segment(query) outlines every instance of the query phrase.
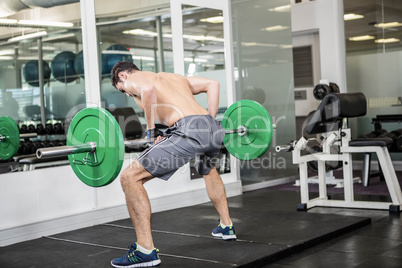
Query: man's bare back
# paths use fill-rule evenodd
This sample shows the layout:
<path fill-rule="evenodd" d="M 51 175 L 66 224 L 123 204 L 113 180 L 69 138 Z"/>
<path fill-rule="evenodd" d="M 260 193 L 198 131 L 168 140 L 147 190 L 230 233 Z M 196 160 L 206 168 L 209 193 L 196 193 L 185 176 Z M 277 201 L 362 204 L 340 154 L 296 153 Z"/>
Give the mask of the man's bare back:
<path fill-rule="evenodd" d="M 166 73 L 156 73 L 136 70 L 131 72 L 123 71 L 119 73 L 120 81 L 116 83 L 116 88 L 128 96 L 133 97 L 140 108 L 144 111 L 148 129 L 154 128 L 154 121 L 156 120 L 165 125 L 170 126 L 185 116 L 194 115 L 202 115 L 211 114 L 214 118 L 217 112 L 219 100 L 219 82 L 201 77 L 184 77 L 178 74 Z M 208 111 L 195 101 L 194 96 L 200 93 L 207 93 Z"/>
<path fill-rule="evenodd" d="M 157 103 L 153 110 L 155 113 L 155 119 L 164 125 L 171 126 L 180 119 L 186 116 L 193 115 L 203 115 L 208 114 L 208 111 L 196 102 L 191 91 L 188 81 L 183 76 L 170 73 L 155 73 L 142 71 L 140 72 L 133 73 L 129 79 L 135 79 L 140 76 L 150 81 L 153 85 Z M 141 98 L 135 97 L 136 102 L 141 101 Z"/>

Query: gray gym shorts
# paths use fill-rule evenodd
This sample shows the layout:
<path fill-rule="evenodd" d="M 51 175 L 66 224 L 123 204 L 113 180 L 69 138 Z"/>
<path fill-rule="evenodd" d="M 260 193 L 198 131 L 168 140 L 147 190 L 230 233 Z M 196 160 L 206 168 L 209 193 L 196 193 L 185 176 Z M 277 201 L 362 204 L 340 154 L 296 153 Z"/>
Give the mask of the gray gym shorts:
<path fill-rule="evenodd" d="M 197 172 L 201 175 L 206 175 L 215 166 L 220 150 L 222 146 L 225 133 L 223 128 L 218 121 L 214 119 L 209 115 L 193 115 L 182 118 L 164 132 L 164 138 L 158 143 L 153 145 L 143 152 L 137 159 L 142 166 L 153 176 L 167 181 L 180 167 L 194 159 L 196 159 L 194 166 Z"/>

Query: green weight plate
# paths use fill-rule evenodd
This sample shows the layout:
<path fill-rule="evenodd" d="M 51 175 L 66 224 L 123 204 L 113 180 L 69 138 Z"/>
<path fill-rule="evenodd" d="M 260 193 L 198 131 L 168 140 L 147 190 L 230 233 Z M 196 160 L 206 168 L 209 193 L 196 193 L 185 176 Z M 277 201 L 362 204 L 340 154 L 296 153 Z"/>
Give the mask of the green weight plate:
<path fill-rule="evenodd" d="M 67 145 L 78 145 L 90 142 L 96 143 L 96 153 L 81 153 L 71 154 L 68 156 L 70 164 L 75 173 L 80 180 L 86 184 L 93 187 L 99 187 L 104 186 L 112 182 L 117 177 L 121 170 L 124 159 L 124 141 L 122 133 L 118 124 L 114 117 L 107 111 L 101 108 L 85 108 L 75 115 L 69 127 L 67 135 Z"/>
<path fill-rule="evenodd" d="M 10 117 L 4 116 L 5 117 L 0 117 L 0 137 L 1 135 L 0 142 L 0 159 L 4 159 L 4 160 L 12 158 L 18 151 L 20 143 L 20 136 L 18 127 L 14 120 Z"/>
<path fill-rule="evenodd" d="M 236 133 L 225 135 L 224 142 L 225 146 L 230 153 L 235 157 L 242 160 L 251 160 L 262 156 L 268 149 L 271 143 L 273 134 L 273 128 L 271 119 L 269 114 L 263 106 L 255 101 L 247 100 L 241 100 L 231 105 L 225 113 L 222 121 L 222 125 L 226 130 L 237 129 L 238 127 L 243 126 L 247 129 L 247 133 L 243 135 L 240 135 Z"/>

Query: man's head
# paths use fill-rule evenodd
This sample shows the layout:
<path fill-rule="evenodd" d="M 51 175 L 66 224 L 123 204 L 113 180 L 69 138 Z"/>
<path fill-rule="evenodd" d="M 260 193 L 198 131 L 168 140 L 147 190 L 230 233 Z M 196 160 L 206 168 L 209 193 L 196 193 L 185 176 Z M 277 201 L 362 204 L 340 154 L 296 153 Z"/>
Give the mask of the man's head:
<path fill-rule="evenodd" d="M 129 73 L 140 69 L 135 65 L 135 64 L 131 62 L 120 61 L 116 63 L 112 69 L 111 74 L 111 81 L 113 86 L 116 87 L 117 83 L 121 82 L 119 75 L 119 73 L 126 71 Z"/>

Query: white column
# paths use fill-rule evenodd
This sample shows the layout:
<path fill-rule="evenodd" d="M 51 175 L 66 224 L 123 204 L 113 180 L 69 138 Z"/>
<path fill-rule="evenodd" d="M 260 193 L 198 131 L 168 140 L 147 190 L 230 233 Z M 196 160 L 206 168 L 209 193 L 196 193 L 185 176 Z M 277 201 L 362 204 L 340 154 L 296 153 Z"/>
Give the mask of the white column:
<path fill-rule="evenodd" d="M 319 4 L 320 10 L 317 14 L 317 20 L 320 26 L 319 39 L 320 37 L 321 63 L 321 76 L 323 79 L 327 79 L 331 82 L 335 82 L 340 88 L 340 92 L 347 92 L 346 73 L 346 57 L 345 42 L 344 21 L 343 17 L 344 13 L 343 6 L 343 0 L 322 0 L 316 3 Z"/>
<path fill-rule="evenodd" d="M 81 0 L 80 3 L 81 14 L 82 32 L 83 53 L 85 82 L 86 106 L 89 107 L 99 107 L 101 103 L 100 90 L 99 58 L 98 55 L 98 45 L 95 15 L 95 11 L 94 0 Z M 97 189 L 93 187 L 92 191 L 93 207 L 94 209 L 98 208 L 98 198 Z"/>
<path fill-rule="evenodd" d="M 85 74 L 85 85 L 86 103 L 87 107 L 95 107 L 100 106 L 101 101 L 100 92 L 100 82 L 98 49 L 98 45 L 95 15 L 95 11 L 94 0 L 80 0 L 81 14 L 82 32 L 83 54 Z"/>

